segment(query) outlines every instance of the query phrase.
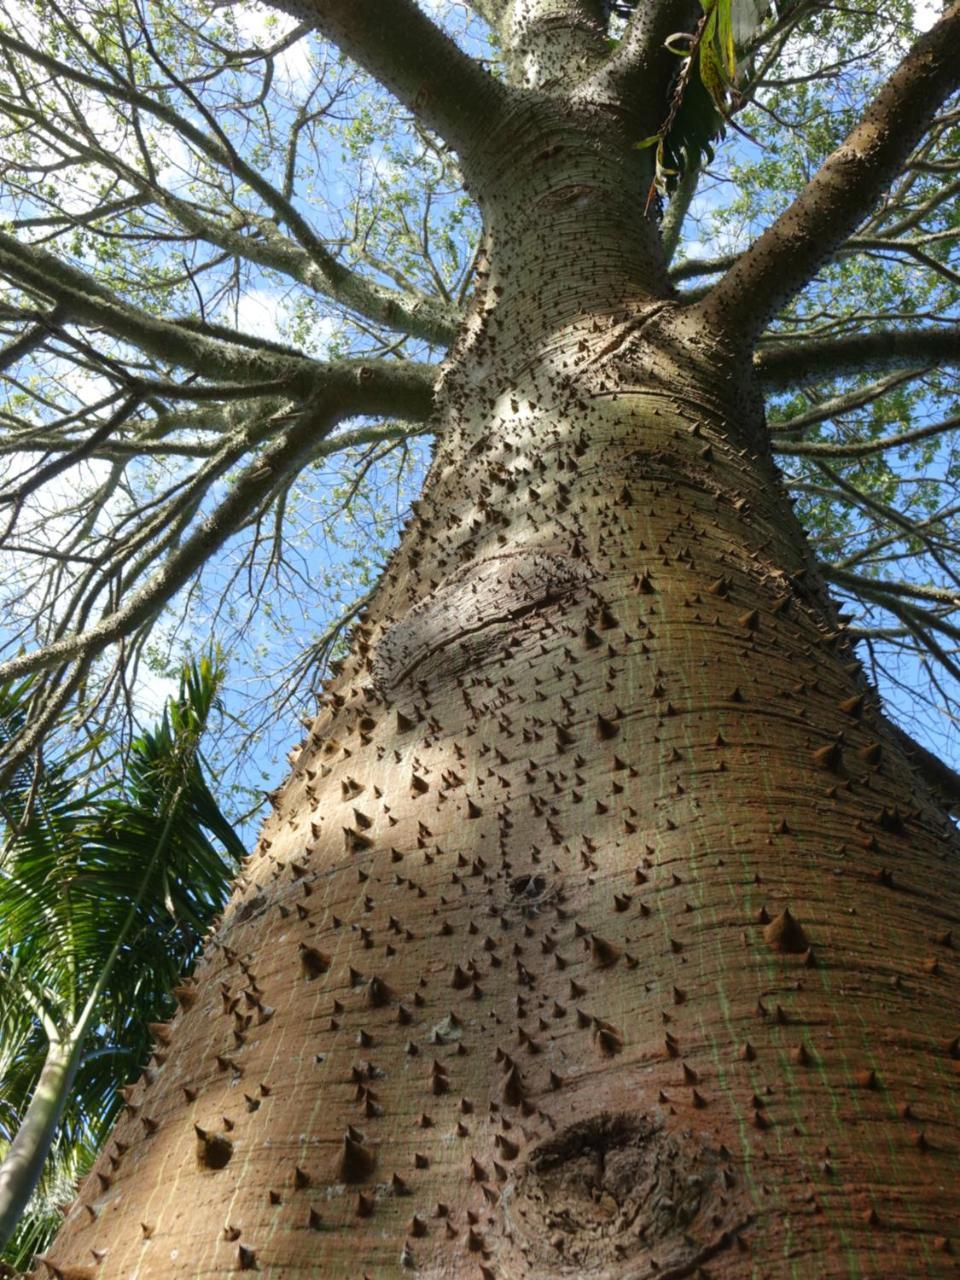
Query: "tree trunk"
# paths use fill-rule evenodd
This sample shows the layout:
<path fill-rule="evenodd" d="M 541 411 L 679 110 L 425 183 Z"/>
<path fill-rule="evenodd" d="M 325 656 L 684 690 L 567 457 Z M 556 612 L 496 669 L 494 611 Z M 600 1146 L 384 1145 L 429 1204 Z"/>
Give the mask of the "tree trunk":
<path fill-rule="evenodd" d="M 474 312 L 448 365 L 438 399 L 439 446 L 424 495 L 321 709 L 177 1017 L 48 1256 L 54 1272 L 86 1267 L 101 1280 L 191 1277 L 255 1268 L 268 1276 L 537 1278 L 955 1276 L 960 1201 L 957 881 L 954 831 L 911 771 L 848 646 L 768 454 L 749 352 L 712 333 L 700 312 L 673 301 L 643 208 L 650 161 L 605 145 L 596 119 L 578 151 L 562 123 L 549 137 L 518 133 L 508 167 L 482 185 L 488 242 Z"/>
<path fill-rule="evenodd" d="M 12 1234 L 40 1180 L 43 1168 L 51 1148 L 79 1066 L 82 1042 L 69 1035 L 50 1041 L 43 1067 L 28 1107 L 0 1165 L 0 1242 L 5 1244 Z"/>

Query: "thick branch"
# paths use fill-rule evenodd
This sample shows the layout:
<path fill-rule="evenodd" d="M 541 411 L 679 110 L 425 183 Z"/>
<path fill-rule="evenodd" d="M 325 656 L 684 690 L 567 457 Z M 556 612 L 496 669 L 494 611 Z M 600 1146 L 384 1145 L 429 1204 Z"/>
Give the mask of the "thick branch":
<path fill-rule="evenodd" d="M 907 330 L 889 329 L 829 338 L 775 342 L 761 348 L 755 359 L 755 366 L 767 390 L 789 389 L 799 383 L 816 381 L 873 370 L 890 370 L 915 366 L 960 365 L 960 325 L 949 325 L 944 327 Z"/>
<path fill-rule="evenodd" d="M 951 268 L 925 252 L 920 243 L 913 241 L 898 240 L 891 237 L 859 235 L 849 238 L 837 252 L 836 256 L 841 257 L 851 256 L 860 253 L 901 253 L 908 256 L 954 285 L 960 282 L 960 275 Z M 690 259 L 671 269 L 671 279 L 675 284 L 683 280 L 728 271 L 740 260 L 741 254 L 731 253 L 712 259 Z"/>
<path fill-rule="evenodd" d="M 661 239 L 665 261 L 669 263 L 676 251 L 680 241 L 684 221 L 695 196 L 701 172 L 700 167 L 691 163 L 685 169 L 672 196 L 661 223 Z"/>
<path fill-rule="evenodd" d="M 845 141 L 832 153 L 786 211 L 747 249 L 699 305 L 711 321 L 754 339 L 785 303 L 803 288 L 871 210 L 900 169 L 940 105 L 960 84 L 960 0 L 954 0 L 938 23 L 920 37 L 895 70 Z"/>
<path fill-rule="evenodd" d="M 59 316 L 78 323 L 99 326 L 121 339 L 162 360 L 203 374 L 257 383 L 283 380 L 286 388 L 310 395 L 318 371 L 326 367 L 306 357 L 284 356 L 263 350 L 253 351 L 240 345 L 190 332 L 174 322 L 157 318 L 118 297 L 93 277 L 44 250 L 22 242 L 0 230 L 0 274 L 33 293 L 55 301 Z"/>
<path fill-rule="evenodd" d="M 575 84 L 596 71 L 607 60 L 606 17 L 600 0 L 526 0 L 521 4 L 514 3 L 509 6 L 508 15 L 500 26 L 509 83 L 531 88 L 554 89 Z"/>
<path fill-rule="evenodd" d="M 680 66 L 678 57 L 664 47 L 668 37 L 680 31 L 693 32 L 703 15 L 698 0 L 644 0 L 636 8 L 617 50 L 594 79 L 593 93 L 621 103 L 632 115 L 638 139 L 657 133 L 663 125 L 669 106 L 669 91 Z"/>
<path fill-rule="evenodd" d="M 52 330 L 63 320 L 55 308 L 47 317 L 38 317 L 37 322 L 0 350 L 0 373 L 1 373 L 29 355 L 46 341 Z"/>
<path fill-rule="evenodd" d="M 465 161 L 489 137 L 492 121 L 504 101 L 505 89 L 473 58 L 465 53 L 411 0 L 271 0 L 275 7 L 312 23 L 316 29 L 374 77 L 427 126 L 451 145 Z"/>
<path fill-rule="evenodd" d="M 671 280 L 675 283 L 705 275 L 714 275 L 728 270 L 739 261 L 741 253 L 729 253 L 716 258 L 708 259 L 689 259 L 671 268 L 670 274 Z"/>

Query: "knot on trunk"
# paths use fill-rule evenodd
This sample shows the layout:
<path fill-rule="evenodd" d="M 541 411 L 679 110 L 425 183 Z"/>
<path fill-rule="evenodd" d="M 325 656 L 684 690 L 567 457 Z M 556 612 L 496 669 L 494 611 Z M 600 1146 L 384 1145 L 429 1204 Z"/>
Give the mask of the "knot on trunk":
<path fill-rule="evenodd" d="M 501 1202 L 507 1222 L 502 1236 L 512 1257 L 499 1259 L 505 1273 L 543 1280 L 594 1274 L 606 1277 L 635 1276 L 689 1266 L 692 1273 L 711 1256 L 728 1246 L 749 1218 L 733 1176 L 720 1152 L 708 1148 L 688 1131 L 668 1132 L 660 1118 L 650 1115 L 600 1113 L 568 1127 L 533 1149 L 505 1189 Z"/>

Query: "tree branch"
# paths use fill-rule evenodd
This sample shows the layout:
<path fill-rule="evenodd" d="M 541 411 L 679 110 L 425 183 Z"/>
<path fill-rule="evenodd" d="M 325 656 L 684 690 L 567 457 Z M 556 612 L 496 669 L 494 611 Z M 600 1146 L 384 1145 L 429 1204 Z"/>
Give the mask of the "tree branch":
<path fill-rule="evenodd" d="M 267 219 L 255 218 L 259 238 L 203 216 L 188 202 L 156 185 L 143 184 L 183 227 L 199 237 L 247 260 L 282 273 L 362 316 L 369 321 L 447 347 L 455 338 L 460 320 L 458 310 L 427 294 L 387 288 L 340 264 L 332 271 L 298 243 L 285 236 Z M 128 181 L 139 182 L 135 175 L 127 173 Z"/>
<path fill-rule="evenodd" d="M 301 413 L 290 415 L 294 423 L 246 466 L 215 510 L 198 525 L 156 570 L 144 586 L 91 627 L 45 646 L 42 650 L 20 655 L 0 665 L 0 682 L 57 666 L 83 655 L 87 660 L 152 617 L 224 543 L 275 487 L 280 476 L 292 473 L 310 459 L 338 422 L 353 415 L 383 413 L 398 408 L 417 419 L 428 414 L 433 380 L 428 387 L 422 367 L 396 365 L 355 367 L 338 389 L 333 385 L 340 371 L 335 368 L 329 394 L 319 397 Z"/>
<path fill-rule="evenodd" d="M 274 7 L 307 21 L 390 91 L 398 100 L 457 151 L 464 161 L 489 138 L 494 118 L 501 113 L 507 90 L 464 52 L 411 0 L 270 0 Z"/>
<path fill-rule="evenodd" d="M 6 521 L 6 526 L 0 537 L 1 544 L 12 528 L 26 498 L 67 469 L 88 458 L 128 420 L 140 405 L 141 399 L 138 394 L 127 398 L 114 414 L 96 428 L 88 437 L 77 444 L 60 457 L 54 459 L 35 469 L 25 481 L 14 489 L 0 491 L 0 506 L 10 503 L 12 508 Z"/>
<path fill-rule="evenodd" d="M 501 24 L 501 37 L 506 56 L 508 82 L 529 88 L 546 89 L 576 85 L 598 71 L 608 58 L 606 35 L 607 16 L 600 0 L 524 0 L 523 4 L 511 3 Z"/>
<path fill-rule="evenodd" d="M 859 591 L 880 592 L 884 595 L 895 595 L 960 609 L 960 591 L 889 579 L 868 577 L 846 571 L 831 563 L 822 563 L 820 567 L 825 576 L 838 585 L 855 593 Z"/>
<path fill-rule="evenodd" d="M 165 190 L 150 173 L 146 178 L 121 159 L 91 142 L 89 154 L 138 189 L 140 204 L 154 197 L 188 231 L 260 265 L 276 268 L 374 322 L 447 346 L 455 336 L 460 316 L 434 299 L 386 289 L 349 268 L 328 251 L 291 200 L 278 190 L 256 167 L 246 162 L 224 136 L 200 128 L 170 105 L 143 94 L 132 84 L 102 80 L 8 35 L 0 33 L 0 46 L 27 58 L 55 74 L 60 80 L 73 82 L 141 110 L 163 121 L 226 172 L 235 174 L 261 198 L 278 220 L 290 228 L 296 239 L 288 239 L 265 218 L 256 219 L 261 240 L 199 214 L 188 201 Z M 46 120 L 43 125 L 67 147 L 73 141 Z M 184 86 L 163 63 L 158 64 L 178 89 Z"/>
<path fill-rule="evenodd" d="M 950 527 L 948 522 L 960 515 L 960 504 L 953 504 L 939 510 L 925 519 L 913 522 L 907 531 L 897 526 L 897 532 L 885 532 L 854 552 L 839 560 L 833 562 L 835 568 L 846 569 L 878 558 L 879 554 L 903 539 L 904 533 L 910 538 L 919 538 L 931 554 L 937 545 L 934 538 L 939 530 Z"/>
<path fill-rule="evenodd" d="M 954 285 L 960 282 L 960 275 L 948 266 L 925 252 L 919 242 L 894 239 L 892 233 L 887 236 L 870 236 L 862 235 L 849 238 L 837 251 L 836 256 L 845 257 L 861 253 L 903 253 Z M 713 259 L 689 259 L 671 268 L 670 277 L 673 283 L 706 275 L 715 275 L 731 269 L 741 258 L 741 253 L 729 253 Z"/>
<path fill-rule="evenodd" d="M 891 370 L 913 366 L 960 365 L 960 323 L 939 328 L 907 329 L 880 329 L 872 332 L 789 342 L 775 341 L 761 347 L 753 362 L 767 390 L 790 389 L 798 383 L 817 381 L 872 370 Z"/>
<path fill-rule="evenodd" d="M 504 13 L 507 0 L 465 0 L 468 6 L 492 28 L 496 28 Z"/>
<path fill-rule="evenodd" d="M 706 275 L 718 274 L 729 269 L 740 260 L 741 253 L 729 253 L 713 259 L 689 259 L 678 264 L 670 269 L 670 279 L 675 283 L 688 279 Z"/>
<path fill-rule="evenodd" d="M 941 103 L 960 85 L 960 0 L 954 0 L 939 21 L 916 41 L 843 143 L 831 154 L 785 212 L 747 249 L 698 306 L 712 324 L 733 330 L 753 340 L 786 302 L 803 288 L 871 210 L 904 163 Z"/>
<path fill-rule="evenodd" d="M 840 459 L 857 458 L 915 442 L 953 430 L 960 425 L 960 415 L 954 415 L 940 422 L 870 440 L 843 442 L 799 442 L 791 443 L 775 441 L 773 447 L 775 454 L 791 456 L 806 455 Z"/>
<path fill-rule="evenodd" d="M 899 371 L 868 384 L 813 403 L 811 408 L 786 420 L 769 424 L 769 429 L 778 449 L 781 436 L 796 435 L 825 420 L 840 416 L 866 406 L 891 391 L 927 373 L 926 365 Z"/>
<path fill-rule="evenodd" d="M 669 264 L 679 245 L 684 221 L 695 196 L 701 172 L 700 166 L 691 163 L 685 168 L 674 191 L 661 222 L 661 239 L 665 261 Z"/>
<path fill-rule="evenodd" d="M 909 537 L 915 535 L 917 526 L 915 522 L 894 508 L 874 497 L 867 491 L 861 490 L 829 467 L 821 460 L 817 460 L 813 463 L 827 478 L 835 489 L 845 494 L 854 505 L 878 518 L 881 522 L 898 528 Z M 960 581 L 943 559 L 939 552 L 928 542 L 928 553 L 944 572 L 960 586 Z"/>
<path fill-rule="evenodd" d="M 38 316 L 36 322 L 18 337 L 0 349 L 0 374 L 34 351 L 46 341 L 52 330 L 60 324 L 63 318 L 55 308 L 45 316 Z"/>
<path fill-rule="evenodd" d="M 310 395 L 316 373 L 326 366 L 305 356 L 283 355 L 263 350 L 254 351 L 234 343 L 189 331 L 175 322 L 158 318 L 121 299 L 93 277 L 45 251 L 0 231 L 0 274 L 30 292 L 54 300 L 61 318 L 83 324 L 100 326 L 118 338 L 158 358 L 203 374 L 250 382 L 273 382 L 282 378 L 288 390 L 298 389 Z"/>
<path fill-rule="evenodd" d="M 704 14 L 697 0 L 643 0 L 636 7 L 617 50 L 592 80 L 590 89 L 625 106 L 630 114 L 639 139 L 657 133 L 663 125 L 669 106 L 669 92 L 680 67 L 680 59 L 665 47 L 666 38 L 679 31 L 693 32 Z"/>

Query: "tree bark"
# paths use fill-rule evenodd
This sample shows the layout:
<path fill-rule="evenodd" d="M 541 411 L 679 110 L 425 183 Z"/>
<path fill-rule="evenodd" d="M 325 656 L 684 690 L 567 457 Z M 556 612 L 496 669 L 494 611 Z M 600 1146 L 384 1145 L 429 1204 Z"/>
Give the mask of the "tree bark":
<path fill-rule="evenodd" d="M 957 844 L 954 830 L 909 763 L 862 676 L 772 463 L 749 344 L 728 342 L 699 309 L 675 302 L 645 203 L 649 157 L 626 146 L 601 111 L 518 118 L 473 164 L 488 235 L 475 303 L 438 387 L 438 448 L 424 494 L 308 735 L 182 1006 L 48 1257 L 53 1274 L 148 1280 L 258 1270 L 269 1276 L 546 1278 L 954 1276 L 960 1203 Z"/>

